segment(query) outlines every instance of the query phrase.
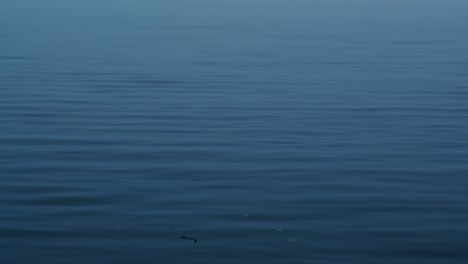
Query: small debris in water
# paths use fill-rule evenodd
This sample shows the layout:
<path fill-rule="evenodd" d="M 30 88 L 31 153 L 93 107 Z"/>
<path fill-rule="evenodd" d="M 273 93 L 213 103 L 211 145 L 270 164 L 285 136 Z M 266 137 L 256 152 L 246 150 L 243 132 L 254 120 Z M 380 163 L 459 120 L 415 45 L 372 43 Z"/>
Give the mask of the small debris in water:
<path fill-rule="evenodd" d="M 292 238 L 287 240 L 290 242 L 295 242 L 298 240 L 296 239 Z"/>
<path fill-rule="evenodd" d="M 282 232 L 284 230 L 280 228 L 279 228 L 275 230 L 278 232 Z"/>
<path fill-rule="evenodd" d="M 246 213 L 244 213 L 243 216 L 248 217 L 246 216 L 250 216 L 250 214 Z"/>
<path fill-rule="evenodd" d="M 193 237 L 184 236 L 180 236 L 180 240 L 181 239 L 191 240 L 195 243 L 199 242 L 197 241 L 199 240 Z"/>

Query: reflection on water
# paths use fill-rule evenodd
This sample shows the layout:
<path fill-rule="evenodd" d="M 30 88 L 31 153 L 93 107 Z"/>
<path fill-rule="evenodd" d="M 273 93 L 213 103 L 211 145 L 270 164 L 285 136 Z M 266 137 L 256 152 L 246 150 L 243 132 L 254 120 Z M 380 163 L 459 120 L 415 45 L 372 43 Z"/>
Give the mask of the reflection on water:
<path fill-rule="evenodd" d="M 438 1 L 377 3 L 361 0 L 341 1 L 237 1 L 166 2 L 161 1 L 116 2 L 107 7 L 104 0 L 94 4 L 45 1 L 42 5 L 7 2 L 0 5 L 2 40 L 0 52 L 0 178 L 0 258 L 3 263 L 270 263 L 466 263 L 468 257 L 467 201 L 468 114 L 467 29 L 461 10 L 467 3 L 455 1 L 439 6 Z"/>

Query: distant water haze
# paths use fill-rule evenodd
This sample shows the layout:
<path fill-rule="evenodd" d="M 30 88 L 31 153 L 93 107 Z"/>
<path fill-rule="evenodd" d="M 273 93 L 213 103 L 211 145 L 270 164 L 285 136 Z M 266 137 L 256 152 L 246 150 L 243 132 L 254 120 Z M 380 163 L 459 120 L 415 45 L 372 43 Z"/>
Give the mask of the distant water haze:
<path fill-rule="evenodd" d="M 121 264 L 147 263 L 364 264 L 468 264 L 468 34 L 468 1 L 460 0 L 248 0 L 82 0 L 1 0 L 0 11 L 0 263 Z"/>

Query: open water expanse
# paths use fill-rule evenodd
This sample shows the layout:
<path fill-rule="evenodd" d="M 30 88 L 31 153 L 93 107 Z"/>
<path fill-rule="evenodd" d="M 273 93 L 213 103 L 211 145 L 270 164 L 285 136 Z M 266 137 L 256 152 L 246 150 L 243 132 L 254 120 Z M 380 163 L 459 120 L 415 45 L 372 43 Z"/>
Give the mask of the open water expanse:
<path fill-rule="evenodd" d="M 184 264 L 238 264 L 467 264 L 468 256 L 468 1 L 446 0 L 217 0 L 62 0 L 0 0 L 0 264 L 138 264 L 155 263 Z"/>

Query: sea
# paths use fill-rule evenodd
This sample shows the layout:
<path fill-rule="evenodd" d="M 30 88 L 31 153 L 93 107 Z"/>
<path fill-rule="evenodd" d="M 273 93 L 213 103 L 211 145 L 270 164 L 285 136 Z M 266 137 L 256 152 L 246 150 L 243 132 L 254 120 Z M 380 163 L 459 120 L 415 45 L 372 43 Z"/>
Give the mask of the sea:
<path fill-rule="evenodd" d="M 155 264 L 468 264 L 468 0 L 30 0 L 0 0 L 0 264 Z"/>

